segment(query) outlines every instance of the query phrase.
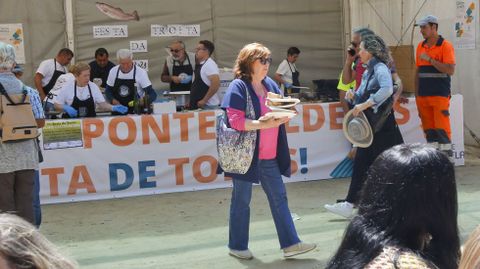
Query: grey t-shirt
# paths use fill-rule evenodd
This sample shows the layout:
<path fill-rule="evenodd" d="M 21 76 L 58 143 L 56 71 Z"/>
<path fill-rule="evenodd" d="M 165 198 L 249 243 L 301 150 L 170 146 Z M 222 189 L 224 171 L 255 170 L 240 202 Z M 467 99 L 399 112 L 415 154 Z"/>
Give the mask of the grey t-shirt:
<path fill-rule="evenodd" d="M 21 170 L 33 169 L 38 170 L 38 153 L 35 139 L 34 139 L 24 141 L 11 143 L 4 143 L 0 142 L 0 173 L 8 173 Z M 0 73 L 0 82 L 9 94 L 21 94 L 23 89 L 23 84 L 11 73 Z"/>

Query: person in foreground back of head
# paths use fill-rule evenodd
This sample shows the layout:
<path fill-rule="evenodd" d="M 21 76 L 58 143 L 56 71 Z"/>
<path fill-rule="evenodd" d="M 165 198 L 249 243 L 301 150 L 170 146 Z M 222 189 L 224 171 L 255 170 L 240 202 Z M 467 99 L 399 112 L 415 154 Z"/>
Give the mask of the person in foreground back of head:
<path fill-rule="evenodd" d="M 56 247 L 28 222 L 17 216 L 5 213 L 0 213 L 0 268 L 5 269 L 36 268 L 34 269 L 71 269 L 78 268 L 77 264 L 73 261 L 65 257 L 58 251 Z"/>
<path fill-rule="evenodd" d="M 464 244 L 461 258 L 460 263 L 458 269 L 476 269 L 480 268 L 480 224 L 471 234 L 465 244 Z"/>
<path fill-rule="evenodd" d="M 404 144 L 393 147 L 381 154 L 370 167 L 363 190 L 358 215 L 354 217 L 347 228 L 342 242 L 336 253 L 327 266 L 328 269 L 345 268 L 353 269 L 358 268 L 407 268 L 411 269 L 420 268 L 431 268 L 452 269 L 457 268 L 460 255 L 460 251 L 457 221 L 457 215 L 458 207 L 454 168 L 446 155 L 430 146 L 418 144 Z"/>

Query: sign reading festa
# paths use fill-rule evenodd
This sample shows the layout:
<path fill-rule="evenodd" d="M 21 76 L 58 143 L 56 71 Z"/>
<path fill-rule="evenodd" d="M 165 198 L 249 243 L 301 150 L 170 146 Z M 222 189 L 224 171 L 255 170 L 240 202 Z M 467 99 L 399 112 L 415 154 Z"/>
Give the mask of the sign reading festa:
<path fill-rule="evenodd" d="M 128 37 L 128 26 L 126 25 L 103 25 L 101 26 L 93 26 L 93 37 L 96 38 L 109 38 L 124 37 Z"/>
<path fill-rule="evenodd" d="M 52 203 L 91 200 L 219 188 L 231 186 L 231 180 L 216 174 L 217 162 L 215 123 L 217 110 L 166 114 L 81 119 L 82 147 L 44 151 L 45 160 L 40 166 L 41 202 Z M 296 106 L 299 114 L 286 125 L 292 163 L 292 178 L 285 178 L 286 182 L 327 179 L 332 171 L 349 151 L 350 145 L 343 135 L 342 127 L 343 113 L 340 103 L 304 103 Z M 408 104 L 396 104 L 395 115 L 406 143 L 425 142 L 414 100 L 410 99 Z M 453 95 L 451 102 L 452 139 L 454 144 L 454 156 L 458 166 L 464 162 L 462 95 Z"/>
<path fill-rule="evenodd" d="M 186 37 L 187 36 L 200 36 L 200 25 L 187 25 L 173 24 L 171 25 L 151 25 L 151 36 L 154 37 L 163 37 L 182 36 Z"/>
<path fill-rule="evenodd" d="M 26 60 L 25 58 L 24 39 L 24 35 L 23 28 L 21 22 L 16 24 L 0 24 L 0 41 L 11 45 L 15 48 L 16 56 L 16 62 L 19 64 L 25 64 Z"/>

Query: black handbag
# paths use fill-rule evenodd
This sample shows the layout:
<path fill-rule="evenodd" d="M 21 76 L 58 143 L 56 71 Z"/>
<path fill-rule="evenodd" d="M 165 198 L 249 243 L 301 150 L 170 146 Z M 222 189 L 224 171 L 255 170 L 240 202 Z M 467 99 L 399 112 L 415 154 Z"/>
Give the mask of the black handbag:
<path fill-rule="evenodd" d="M 37 137 L 36 142 L 38 153 L 39 164 L 40 162 L 41 164 L 44 160 L 41 147 L 40 146 L 40 141 Z"/>
<path fill-rule="evenodd" d="M 381 130 L 385 122 L 388 117 L 392 112 L 393 104 L 393 94 L 386 99 L 378 108 L 376 114 L 371 107 L 363 111 L 369 122 L 372 129 L 374 133 L 376 133 Z M 361 98 L 362 102 L 366 101 L 371 93 L 376 93 L 379 89 L 375 91 L 368 91 L 368 84 L 370 80 L 374 73 L 372 67 L 372 72 L 368 77 L 364 93 Z"/>

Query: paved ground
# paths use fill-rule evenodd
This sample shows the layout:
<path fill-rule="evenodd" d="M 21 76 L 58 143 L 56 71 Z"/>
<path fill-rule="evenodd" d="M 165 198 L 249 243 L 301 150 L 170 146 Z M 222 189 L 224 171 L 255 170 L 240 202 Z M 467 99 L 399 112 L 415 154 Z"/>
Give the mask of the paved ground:
<path fill-rule="evenodd" d="M 324 210 L 322 205 L 345 195 L 349 183 L 348 179 L 293 183 L 287 184 L 290 208 L 301 219 L 294 221 L 302 241 L 318 243 L 319 247 L 314 251 L 294 260 L 283 260 L 265 195 L 259 186 L 255 188 L 252 203 L 250 238 L 250 247 L 256 258 L 250 261 L 240 261 L 227 255 L 226 243 L 228 236 L 228 209 L 231 189 L 225 189 L 180 193 L 131 198 L 43 206 L 44 220 L 41 230 L 45 235 L 77 260 L 83 268 L 253 268 L 300 268 L 305 269 L 322 268 L 338 246 L 347 222 Z M 471 149 L 467 152 L 468 160 L 467 165 L 456 169 L 459 203 L 459 222 L 462 241 L 480 222 L 480 151 Z"/>

